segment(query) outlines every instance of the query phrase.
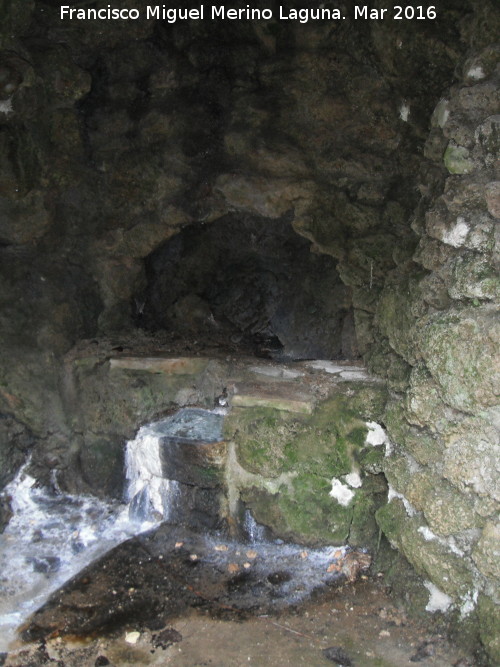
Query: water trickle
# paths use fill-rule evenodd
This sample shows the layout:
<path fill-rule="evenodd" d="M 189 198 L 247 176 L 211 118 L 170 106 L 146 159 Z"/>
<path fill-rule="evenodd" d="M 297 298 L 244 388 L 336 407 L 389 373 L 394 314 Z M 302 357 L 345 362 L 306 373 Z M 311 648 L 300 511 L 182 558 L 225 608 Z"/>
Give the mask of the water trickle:
<path fill-rule="evenodd" d="M 192 480 L 173 479 L 179 472 L 168 468 L 174 464 L 175 452 L 169 457 L 169 448 L 190 444 L 196 445 L 222 442 L 222 429 L 225 410 L 210 411 L 194 408 L 185 408 L 168 418 L 142 427 L 134 440 L 128 442 L 125 455 L 127 486 L 126 499 L 129 504 L 131 519 L 142 521 L 147 520 L 175 521 L 179 513 L 189 501 L 181 496 L 192 495 L 192 489 L 183 488 L 188 484 L 192 485 Z M 184 476 L 188 475 L 184 469 Z"/>
<path fill-rule="evenodd" d="M 261 525 L 257 523 L 252 514 L 250 510 L 246 509 L 244 513 L 243 526 L 243 532 L 246 538 L 252 544 L 265 542 L 266 537 L 266 527 Z"/>
<path fill-rule="evenodd" d="M 165 464 L 160 449 L 165 442 L 183 443 L 190 442 L 218 442 L 222 437 L 223 410 L 211 411 L 185 408 L 172 417 L 140 429 L 135 439 L 128 443 L 126 452 L 127 504 L 101 500 L 94 497 L 61 493 L 53 476 L 55 491 L 37 486 L 35 479 L 27 473 L 28 461 L 10 484 L 5 487 L 4 493 L 11 498 L 13 516 L 0 539 L 0 652 L 7 651 L 16 634 L 16 629 L 64 583 L 85 567 L 114 547 L 129 538 L 153 527 L 161 521 L 174 519 L 183 506 L 182 484 L 164 475 Z"/>

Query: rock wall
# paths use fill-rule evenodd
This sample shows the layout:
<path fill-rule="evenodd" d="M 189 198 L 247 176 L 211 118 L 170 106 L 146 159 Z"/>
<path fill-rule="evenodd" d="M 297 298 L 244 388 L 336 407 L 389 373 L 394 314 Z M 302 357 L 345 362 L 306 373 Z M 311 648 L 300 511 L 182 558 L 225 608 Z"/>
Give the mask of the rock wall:
<path fill-rule="evenodd" d="M 500 493 L 498 385 L 500 365 L 500 330 L 498 316 L 499 279 L 498 210 L 499 197 L 500 107 L 498 48 L 490 47 L 469 58 L 464 65 L 460 82 L 446 93 L 433 114 L 431 133 L 424 150 L 430 166 L 421 186 L 431 190 L 438 181 L 442 183 L 425 209 L 416 213 L 412 226 L 421 238 L 413 259 L 417 270 L 395 272 L 385 286 L 376 309 L 376 322 L 391 346 L 411 367 L 408 390 L 388 402 L 385 422 L 394 447 L 383 468 L 392 490 L 392 501 L 377 513 L 377 521 L 393 545 L 402 551 L 415 568 L 459 606 L 462 620 L 477 612 L 481 636 L 495 662 L 500 658 L 500 630 L 498 608 L 492 613 L 499 600 L 500 527 L 498 517 Z M 446 169 L 444 180 L 441 176 L 443 162 Z"/>
<path fill-rule="evenodd" d="M 353 314 L 358 348 L 371 370 L 387 380 L 391 395 L 383 419 L 394 448 L 382 467 L 391 487 L 391 501 L 377 512 L 378 523 L 391 542 L 433 586 L 449 597 L 465 621 L 479 616 L 482 639 L 494 661 L 499 661 L 498 482 L 498 288 L 499 144 L 498 52 L 499 12 L 493 0 L 441 1 L 436 23 L 381 21 L 295 24 L 276 21 L 174 24 L 153 21 L 61 22 L 55 2 L 0 3 L 0 407 L 0 458 L 6 483 L 29 451 L 34 449 L 40 478 L 87 460 L 93 467 L 101 454 L 94 435 L 84 436 L 75 416 L 75 386 L 64 357 L 79 340 L 108 335 L 116 346 L 138 337 L 136 296 L 148 291 L 148 263 L 161 246 L 186 226 L 215 225 L 226 216 L 250 216 L 270 225 L 286 219 L 315 251 L 333 257 Z M 105 488 L 117 488 L 111 477 Z"/>

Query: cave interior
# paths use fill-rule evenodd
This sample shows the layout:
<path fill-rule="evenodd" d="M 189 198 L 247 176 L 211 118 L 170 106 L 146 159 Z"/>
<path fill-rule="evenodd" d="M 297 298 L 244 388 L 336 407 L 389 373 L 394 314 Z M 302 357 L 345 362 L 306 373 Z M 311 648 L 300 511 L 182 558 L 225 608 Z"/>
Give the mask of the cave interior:
<path fill-rule="evenodd" d="M 340 542 L 371 547 L 383 538 L 400 560 L 401 582 L 411 571 L 449 597 L 456 628 L 471 627 L 467 639 L 493 663 L 500 659 L 499 484 L 499 371 L 500 63 L 500 13 L 495 0 L 441 0 L 436 18 L 424 20 L 355 20 L 345 2 L 345 20 L 279 21 L 277 7 L 270 20 L 63 20 L 53 0 L 5 1 L 0 8 L 0 472 L 1 487 L 10 483 L 29 455 L 32 474 L 42 484 L 56 483 L 66 492 L 122 497 L 124 445 L 143 425 L 186 406 L 212 407 L 222 397 L 236 397 L 225 434 L 235 442 L 240 465 L 266 481 L 293 471 L 304 484 L 272 492 L 239 481 L 240 501 L 277 535 L 308 544 L 326 544 L 325 524 Z M 366 482 L 350 509 L 328 506 L 331 480 L 353 473 L 353 464 Z M 308 394 L 290 369 L 319 359 L 340 364 L 338 373 L 354 367 L 354 376 L 330 389 L 322 368 L 306 372 Z M 363 446 L 371 423 L 380 424 L 390 445 L 376 463 Z M 288 378 L 281 390 L 247 373 L 263 363 L 269 378 Z M 0 524 L 9 523 L 9 499 L 2 498 Z M 167 359 L 179 359 L 182 369 L 164 370 Z M 265 402 L 275 389 L 282 403 Z M 270 516 L 274 502 L 282 514 Z"/>

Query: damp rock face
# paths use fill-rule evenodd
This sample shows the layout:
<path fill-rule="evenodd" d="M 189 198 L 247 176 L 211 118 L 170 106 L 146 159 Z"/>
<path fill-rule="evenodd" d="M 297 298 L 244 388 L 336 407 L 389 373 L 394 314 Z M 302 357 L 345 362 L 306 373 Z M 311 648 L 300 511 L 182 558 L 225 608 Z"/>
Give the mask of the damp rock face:
<path fill-rule="evenodd" d="M 224 432 L 234 449 L 229 459 L 228 474 L 229 495 L 236 493 L 258 522 L 270 528 L 276 536 L 307 544 L 347 543 L 357 546 L 375 546 L 379 532 L 374 519 L 375 510 L 384 503 L 387 493 L 386 482 L 375 461 L 383 458 L 383 440 L 375 448 L 369 443 L 369 424 L 380 418 L 386 398 L 386 388 L 381 384 L 346 382 L 339 385 L 328 399 L 318 405 L 310 415 L 265 405 L 233 408 L 225 420 Z"/>
<path fill-rule="evenodd" d="M 497 3 L 442 0 L 436 21 L 395 21 L 267 22 L 61 21 L 55 2 L 3 2 L 0 14 L 0 413 L 9 427 L 0 431 L 0 459 L 8 481 L 31 450 L 35 476 L 49 482 L 54 471 L 64 488 L 120 496 L 124 443 L 143 425 L 183 405 L 207 405 L 227 387 L 217 365 L 184 376 L 108 366 L 112 348 L 147 346 L 150 357 L 172 344 L 186 356 L 209 340 L 219 350 L 271 353 L 276 341 L 301 357 L 321 348 L 327 357 L 361 355 L 371 372 L 386 380 L 390 396 L 383 416 L 391 445 L 382 461 L 352 442 L 348 454 L 389 481 L 391 501 L 377 511 L 379 528 L 422 576 L 452 598 L 465 623 L 481 618 L 482 640 L 494 664 L 500 661 L 492 630 L 499 600 L 497 557 L 499 416 L 498 409 L 498 255 L 499 17 Z M 348 439 L 349 432 L 308 422 L 309 399 L 301 397 L 302 418 L 260 413 L 242 423 L 243 439 L 236 453 L 248 473 L 269 479 L 292 472 L 285 434 L 298 428 L 306 440 L 317 427 L 319 448 Z M 225 262 L 224 249 L 247 245 L 253 263 L 238 287 L 235 273 L 203 261 L 191 283 L 185 266 L 177 300 L 162 307 L 160 283 L 166 273 L 167 247 L 184 229 L 188 235 L 231 219 L 230 240 L 216 259 Z M 304 292 L 275 295 L 290 275 L 290 261 L 263 262 L 255 239 L 237 233 L 251 219 L 251 231 L 286 225 L 305 240 L 321 266 L 330 264 L 334 290 L 326 289 L 317 270 L 303 277 Z M 307 488 L 318 500 L 317 527 L 325 515 L 324 499 L 352 471 L 332 460 L 323 472 L 307 460 L 309 478 L 289 477 L 274 525 L 297 533 L 297 498 Z M 253 422 L 277 434 L 269 439 L 276 460 L 249 442 Z M 341 506 L 335 525 L 341 535 L 354 525 L 349 506 Z M 259 288 L 250 309 L 244 304 L 253 275 Z M 459 558 L 454 587 L 446 584 L 446 570 L 453 571 Z M 258 491 L 264 513 L 271 487 Z"/>
<path fill-rule="evenodd" d="M 140 429 L 135 439 L 127 444 L 126 457 L 127 496 L 130 516 L 139 521 L 150 520 L 156 521 L 162 519 L 174 524 L 182 524 L 197 527 L 202 526 L 214 528 L 221 525 L 222 518 L 220 509 L 222 490 L 224 485 L 227 456 L 227 446 L 222 437 L 223 415 L 199 409 L 187 408 L 181 410 L 169 418 Z"/>

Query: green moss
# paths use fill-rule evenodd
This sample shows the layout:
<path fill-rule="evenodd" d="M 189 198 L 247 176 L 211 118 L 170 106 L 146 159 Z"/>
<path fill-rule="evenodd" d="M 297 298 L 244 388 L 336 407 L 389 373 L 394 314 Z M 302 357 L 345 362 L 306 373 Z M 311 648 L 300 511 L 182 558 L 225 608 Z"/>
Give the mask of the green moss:
<path fill-rule="evenodd" d="M 250 408 L 234 408 L 225 420 L 224 429 L 224 438 L 235 441 L 238 461 L 245 469 L 255 474 L 260 474 L 265 477 L 277 477 L 282 472 L 292 469 L 298 460 L 298 449 L 294 444 L 297 434 L 304 429 L 307 418 L 266 407 L 252 407 Z"/>
<path fill-rule="evenodd" d="M 352 529 L 357 544 L 375 543 L 378 536 L 378 528 L 373 517 L 375 510 L 385 498 L 386 490 L 366 481 L 366 488 L 356 490 L 354 500 L 345 508 L 330 496 L 332 478 L 339 478 L 357 469 L 360 452 L 369 449 L 372 453 L 375 448 L 365 446 L 367 432 L 366 419 L 379 419 L 383 411 L 387 395 L 384 386 L 351 382 L 340 385 L 335 394 L 320 404 L 312 415 L 298 415 L 262 407 L 234 408 L 226 419 L 224 437 L 234 441 L 238 462 L 244 469 L 265 479 L 276 478 L 282 474 L 293 473 L 291 486 L 282 485 L 277 494 L 255 490 L 255 479 L 250 479 L 252 491 L 240 487 L 241 498 L 251 507 L 257 521 L 269 526 L 281 537 L 314 543 L 346 542 Z M 363 540 L 363 531 L 368 536 Z"/>
<path fill-rule="evenodd" d="M 478 611 L 480 634 L 481 640 L 490 658 L 492 666 L 500 664 L 500 606 L 494 603 L 492 599 L 484 595 L 480 595 L 478 605 Z"/>
<path fill-rule="evenodd" d="M 372 446 L 362 449 L 357 456 L 357 460 L 363 470 L 371 474 L 377 474 L 382 472 L 383 463 L 385 458 L 384 447 L 370 447 Z"/>
<path fill-rule="evenodd" d="M 370 475 L 364 478 L 362 487 L 356 491 L 351 524 L 349 535 L 349 544 L 356 546 L 369 547 L 375 552 L 379 539 L 379 534 L 380 530 L 375 518 L 375 513 L 378 508 L 385 504 L 387 495 L 387 485 L 383 475 Z"/>
<path fill-rule="evenodd" d="M 277 499 L 286 526 L 285 530 L 303 540 L 322 541 L 326 543 L 337 542 L 345 542 L 348 538 L 353 511 L 353 506 L 344 507 L 335 502 L 329 495 L 331 485 L 329 480 L 312 474 L 301 474 L 293 481 L 293 494 L 284 488 Z"/>
<path fill-rule="evenodd" d="M 357 427 L 348 433 L 347 437 L 348 441 L 357 447 L 363 447 L 365 443 L 368 430 L 366 427 Z"/>

